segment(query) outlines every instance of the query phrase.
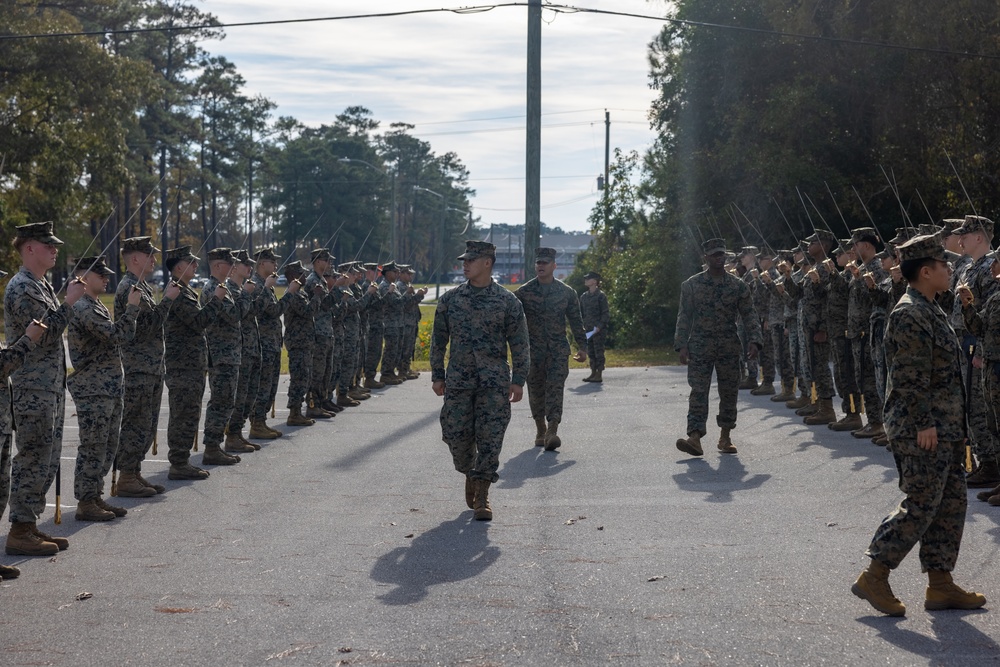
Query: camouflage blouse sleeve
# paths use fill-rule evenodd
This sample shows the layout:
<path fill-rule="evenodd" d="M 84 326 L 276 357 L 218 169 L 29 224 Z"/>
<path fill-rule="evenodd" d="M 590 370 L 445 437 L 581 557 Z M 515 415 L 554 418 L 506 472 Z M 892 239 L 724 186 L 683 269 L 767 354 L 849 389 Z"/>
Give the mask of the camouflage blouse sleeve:
<path fill-rule="evenodd" d="M 440 298 L 435 313 L 431 340 L 430 361 L 432 373 L 432 382 L 445 381 L 446 376 L 444 358 L 450 335 L 448 316 L 448 303 L 450 299 L 447 293 Z"/>
<path fill-rule="evenodd" d="M 530 361 L 530 348 L 526 321 L 521 303 L 518 299 L 511 299 L 506 318 L 506 337 L 511 354 L 512 368 L 512 374 L 511 383 L 520 386 L 524 386 L 529 371 Z M 577 307 L 577 317 L 579 318 L 579 308 Z M 582 331 L 582 319 L 579 325 Z"/>
<path fill-rule="evenodd" d="M 583 325 L 582 316 L 580 307 L 579 298 L 575 291 L 567 286 L 565 289 L 567 295 L 566 300 L 566 317 L 569 324 L 570 331 L 574 338 L 579 350 L 586 350 L 587 344 L 587 340 Z"/>

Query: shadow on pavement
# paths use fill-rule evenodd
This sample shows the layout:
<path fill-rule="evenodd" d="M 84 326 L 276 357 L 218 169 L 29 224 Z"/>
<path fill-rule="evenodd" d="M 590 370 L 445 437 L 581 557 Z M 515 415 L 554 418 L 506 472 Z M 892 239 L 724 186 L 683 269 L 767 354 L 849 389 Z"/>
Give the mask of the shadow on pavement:
<path fill-rule="evenodd" d="M 470 510 L 458 518 L 442 523 L 437 527 L 419 535 L 407 547 L 399 547 L 380 557 L 371 570 L 371 579 L 381 583 L 392 584 L 397 587 L 377 598 L 385 604 L 395 606 L 413 604 L 425 599 L 431 586 L 459 581 L 477 576 L 496 562 L 500 554 L 500 548 L 490 545 L 488 537 L 488 523 L 474 521 Z"/>
<path fill-rule="evenodd" d="M 579 386 L 567 387 L 568 390 L 577 394 L 584 395 L 598 393 L 602 391 L 602 383 L 586 383 Z"/>
<path fill-rule="evenodd" d="M 965 615 L 977 615 L 988 611 L 984 609 L 975 611 L 959 611 L 955 610 L 931 612 L 931 626 L 935 636 L 931 637 L 898 626 L 906 619 L 881 616 L 870 616 L 859 618 L 859 622 L 878 632 L 880 638 L 902 650 L 929 659 L 928 665 L 947 667 L 959 664 L 974 664 L 991 661 L 1000 653 L 1000 646 L 993 639 L 965 621 Z"/>
<path fill-rule="evenodd" d="M 757 489 L 772 477 L 768 474 L 758 474 L 748 478 L 746 468 L 736 455 L 720 455 L 718 467 L 714 470 L 707 460 L 699 457 L 684 459 L 678 462 L 688 466 L 688 471 L 672 475 L 679 488 L 688 491 L 706 493 L 706 502 L 731 502 L 735 493 Z"/>
<path fill-rule="evenodd" d="M 509 489 L 522 487 L 528 479 L 549 477 L 557 474 L 575 464 L 575 460 L 560 459 L 557 452 L 547 452 L 541 447 L 532 447 L 523 451 L 505 462 L 502 468 L 498 473 L 500 477 L 498 484 L 499 488 Z"/>
<path fill-rule="evenodd" d="M 352 469 L 357 467 L 376 452 L 394 444 L 401 444 L 406 437 L 411 436 L 426 428 L 432 423 L 437 423 L 439 419 L 439 411 L 434 411 L 358 449 L 353 450 L 348 454 L 329 464 L 328 467 L 340 469 Z"/>

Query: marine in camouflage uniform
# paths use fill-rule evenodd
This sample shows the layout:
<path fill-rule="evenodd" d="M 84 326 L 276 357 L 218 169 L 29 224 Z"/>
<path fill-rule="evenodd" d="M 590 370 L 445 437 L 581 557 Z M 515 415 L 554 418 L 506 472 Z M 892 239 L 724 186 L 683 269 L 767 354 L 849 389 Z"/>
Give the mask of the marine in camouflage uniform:
<path fill-rule="evenodd" d="M 831 352 L 830 348 L 831 334 L 829 323 L 828 292 L 832 274 L 837 273 L 826 257 L 836 243 L 836 237 L 828 230 L 818 230 L 807 239 L 809 255 L 814 261 L 814 266 L 807 274 L 802 286 L 802 297 L 800 304 L 802 311 L 803 330 L 806 342 L 806 357 L 817 399 L 813 413 L 806 416 L 804 422 L 809 425 L 829 424 L 837 420 L 832 401 L 834 394 L 833 379 L 830 368 Z"/>
<path fill-rule="evenodd" d="M 365 387 L 370 388 L 384 388 L 384 383 L 376 380 L 377 371 L 383 355 L 383 344 L 384 326 L 383 322 L 384 310 L 382 295 L 382 286 L 385 282 L 384 278 L 372 279 L 379 288 L 378 299 L 373 299 L 366 311 L 368 319 L 367 342 L 364 365 Z"/>
<path fill-rule="evenodd" d="M 428 288 L 413 289 L 412 282 L 414 272 L 413 267 L 405 265 L 401 267 L 399 290 L 403 295 L 403 317 L 402 350 L 398 364 L 399 376 L 406 380 L 419 379 L 420 373 L 413 370 L 411 366 L 415 353 L 415 349 L 419 331 L 419 326 L 422 316 L 420 305 L 426 294 Z"/>
<path fill-rule="evenodd" d="M 929 575 L 925 605 L 927 609 L 978 608 L 987 602 L 983 596 L 965 591 L 953 583 L 950 575 L 957 561 L 965 520 L 967 500 L 963 458 L 966 427 L 959 343 L 945 313 L 934 303 L 935 293 L 948 289 L 950 269 L 936 236 L 918 236 L 898 247 L 909 288 L 888 317 L 884 339 L 888 369 L 884 415 L 890 448 L 896 460 L 900 476 L 899 487 L 907 496 L 878 528 L 865 554 L 873 560 L 851 589 L 881 612 L 900 617 L 906 608 L 893 594 L 888 583 L 888 573 L 899 565 L 918 542 L 921 569 Z"/>
<path fill-rule="evenodd" d="M 769 293 L 767 321 L 769 325 L 769 332 L 762 335 L 770 335 L 771 340 L 776 374 L 780 377 L 782 390 L 770 399 L 776 402 L 783 402 L 795 399 L 794 388 L 795 374 L 790 351 L 788 324 L 789 312 L 784 292 L 778 288 L 780 275 L 777 269 L 773 266 L 761 272 L 760 279 Z M 791 254 L 783 250 L 775 259 L 788 263 L 792 261 Z"/>
<path fill-rule="evenodd" d="M 860 416 L 860 396 L 855 375 L 855 366 L 850 341 L 847 335 L 850 287 L 854 277 L 846 267 L 854 261 L 853 243 L 849 240 L 842 240 L 835 254 L 837 265 L 844 270 L 831 272 L 828 296 L 828 318 L 836 391 L 841 399 L 841 407 L 844 417 L 835 423 L 829 425 L 832 430 L 841 431 L 851 431 L 863 428 L 863 423 Z"/>
<path fill-rule="evenodd" d="M 871 339 L 872 293 L 869 285 L 881 282 L 887 275 L 881 264 L 876 245 L 879 241 L 876 230 L 870 227 L 862 227 L 852 231 L 855 252 L 862 266 L 854 270 L 854 278 L 849 285 L 848 302 L 847 336 L 851 344 L 856 378 L 863 404 L 858 410 L 867 414 L 868 424 L 864 427 L 851 433 L 857 438 L 875 438 L 884 434 L 882 408 L 883 404 L 878 392 Z"/>
<path fill-rule="evenodd" d="M 605 367 L 605 346 L 607 334 L 607 329 L 610 323 L 610 315 L 607 295 L 600 289 L 601 277 L 597 272 L 590 272 L 584 275 L 584 281 L 587 288 L 579 297 L 581 315 L 585 332 L 595 331 L 587 341 L 587 353 L 590 364 L 591 374 L 583 380 L 589 382 L 602 382 L 602 374 Z"/>
<path fill-rule="evenodd" d="M 758 325 L 762 325 L 764 311 L 760 307 L 755 288 L 754 274 L 759 272 L 756 255 L 759 251 L 757 246 L 743 246 L 736 256 L 736 275 L 751 288 L 754 304 L 754 309 L 758 319 Z M 738 324 L 738 333 L 741 343 L 742 350 L 741 359 L 745 370 L 743 374 L 740 389 L 754 390 L 759 388 L 759 381 L 761 377 L 761 362 L 763 355 L 763 348 L 754 360 L 748 357 L 748 336 L 745 324 L 740 320 Z"/>
<path fill-rule="evenodd" d="M 404 379 L 397 376 L 395 372 L 402 350 L 403 316 L 403 296 L 400 291 L 397 284 L 399 273 L 398 267 L 393 261 L 383 265 L 382 270 L 383 280 L 379 288 L 379 294 L 382 304 L 382 317 L 384 348 L 381 365 L 381 373 L 380 382 L 392 385 L 403 383 Z"/>
<path fill-rule="evenodd" d="M 725 243 L 722 239 L 710 239 L 702 245 L 708 269 L 682 282 L 674 346 L 679 353 L 681 362 L 688 365 L 688 382 L 691 389 L 687 422 L 688 439 L 677 440 L 677 449 L 696 456 L 703 455 L 700 440 L 705 434 L 709 405 L 709 393 L 713 369 L 717 377 L 720 403 L 717 421 L 722 431 L 718 447 L 723 453 L 737 453 L 729 432 L 736 426 L 739 377 L 739 358 L 742 352 L 736 329 L 737 316 L 742 316 L 748 327 L 749 354 L 756 356 L 762 346 L 762 337 L 754 310 L 749 287 L 738 278 L 724 271 Z"/>
<path fill-rule="evenodd" d="M 168 479 L 190 480 L 205 479 L 210 473 L 189 463 L 191 448 L 197 441 L 201 410 L 208 366 L 208 353 L 204 330 L 217 318 L 224 301 L 218 298 L 209 298 L 204 307 L 199 304 L 199 295 L 188 283 L 197 272 L 198 258 L 192 254 L 190 246 L 182 246 L 165 253 L 165 265 L 181 292 L 170 305 L 164 323 L 164 359 L 169 410 L 168 427 L 168 459 L 171 464 Z M 213 292 L 206 292 L 209 297 L 214 297 Z"/>
<path fill-rule="evenodd" d="M 164 343 L 163 324 L 172 299 L 164 299 L 157 305 L 150 286 L 145 279 L 154 266 L 155 254 L 160 250 L 152 245 L 150 237 L 126 238 L 122 243 L 122 254 L 127 263 L 137 260 L 139 275 L 129 269 L 117 286 L 114 302 L 114 316 L 116 323 L 125 315 L 129 296 L 134 288 L 142 294 L 133 338 L 128 345 L 121 346 L 122 364 L 125 371 L 125 385 L 122 418 L 117 461 L 121 476 L 118 483 L 117 494 L 123 497 L 147 497 L 166 491 L 162 485 L 149 484 L 141 475 L 141 465 L 156 436 L 163 390 L 164 366 Z"/>
<path fill-rule="evenodd" d="M 340 307 L 340 297 L 331 293 L 328 284 L 326 275 L 333 258 L 325 247 L 311 251 L 312 270 L 306 279 L 304 289 L 308 295 L 312 306 L 314 334 L 312 342 L 313 357 L 311 364 L 311 375 L 307 416 L 319 418 L 329 418 L 334 416 L 335 412 L 322 409 L 321 404 L 330 397 L 332 376 L 334 368 L 335 338 L 334 312 Z"/>
<path fill-rule="evenodd" d="M 16 228 L 15 247 L 21 254 L 23 264 L 18 273 L 8 281 L 4 296 L 5 332 L 8 345 L 13 345 L 24 335 L 29 325 L 36 320 L 42 322 L 48 329 L 26 356 L 23 365 L 11 374 L 13 389 L 13 411 L 17 432 L 17 451 L 12 460 L 9 519 L 12 524 L 6 543 L 6 553 L 13 555 L 44 556 L 68 547 L 67 540 L 46 535 L 37 529 L 36 521 L 45 509 L 45 497 L 59 469 L 63 430 L 66 374 L 66 365 L 62 334 L 72 317 L 72 306 L 83 294 L 83 286 L 78 283 L 68 285 L 66 303 L 60 304 L 55 292 L 43 274 L 53 267 L 62 241 L 54 236 L 52 222 L 24 225 Z"/>
<path fill-rule="evenodd" d="M 295 296 L 288 292 L 279 300 L 276 296 L 271 277 L 277 267 L 277 263 L 281 258 L 273 253 L 272 249 L 263 249 L 254 254 L 257 265 L 252 279 L 256 285 L 255 294 L 255 310 L 261 354 L 260 380 L 251 411 L 251 438 L 273 439 L 282 436 L 281 432 L 268 426 L 266 422 L 267 414 L 275 400 L 280 376 L 281 352 L 283 339 L 281 318 L 288 303 Z"/>
<path fill-rule="evenodd" d="M 141 294 L 137 289 L 126 301 L 125 313 L 115 321 L 96 295 L 103 293 L 109 279 L 115 273 L 107 266 L 105 256 L 80 258 L 75 274 L 87 284 L 87 293 L 73 305 L 74 316 L 67 327 L 68 347 L 73 370 L 66 381 L 75 404 L 79 427 L 79 437 L 74 480 L 74 495 L 78 502 L 76 519 L 87 521 L 106 521 L 125 514 L 125 509 L 109 505 L 103 501 L 104 481 L 111 469 L 117 452 L 122 419 L 125 374 L 122 365 L 121 346 L 134 338 Z"/>
<path fill-rule="evenodd" d="M 362 274 L 351 261 L 338 266 L 338 270 L 344 278 L 339 279 L 343 284 L 338 287 L 341 293 L 343 316 L 343 345 L 340 351 L 336 381 L 337 401 L 342 396 L 355 400 L 363 394 L 356 383 L 358 371 L 359 349 L 362 340 L 361 329 L 361 313 L 373 297 L 370 292 L 363 292 L 357 283 Z"/>
<path fill-rule="evenodd" d="M 241 317 L 240 322 L 241 344 L 240 367 L 233 411 L 227 427 L 227 447 L 234 451 L 260 450 L 260 446 L 253 443 L 242 436 L 243 428 L 252 415 L 252 408 L 256 398 L 260 383 L 261 363 L 261 351 L 257 319 L 257 283 L 251 279 L 256 263 L 249 255 L 248 251 L 242 249 L 233 254 L 237 262 L 234 268 L 234 275 L 239 275 L 237 280 L 230 280 L 230 290 L 237 295 L 237 305 Z"/>
<path fill-rule="evenodd" d="M 241 289 L 228 278 L 236 261 L 230 248 L 219 247 L 208 252 L 210 275 L 202 289 L 200 302 L 203 307 L 213 298 L 217 287 L 222 286 L 226 291 L 226 295 L 222 300 L 216 316 L 205 329 L 208 352 L 208 379 L 210 395 L 205 412 L 203 434 L 204 453 L 201 461 L 206 465 L 232 465 L 241 461 L 238 456 L 228 454 L 221 449 L 226 436 L 226 429 L 234 410 L 241 361 L 242 339 L 240 324 L 242 317 L 241 308 L 246 305 L 240 298 Z M 242 442 L 226 441 L 226 448 L 230 451 L 247 451 Z"/>
<path fill-rule="evenodd" d="M 436 394 L 445 396 L 440 418 L 443 441 L 448 444 L 456 470 L 464 475 L 466 502 L 480 521 L 493 518 L 488 498 L 488 487 L 499 478 L 497 473 L 504 435 L 510 420 L 510 401 L 519 401 L 529 368 L 529 348 L 528 333 L 521 304 L 517 298 L 490 278 L 495 259 L 495 245 L 486 242 L 466 241 L 466 253 L 461 255 L 469 281 L 442 295 L 436 308 L 430 354 L 433 387 Z M 507 364 L 509 347 L 513 369 Z M 447 349 L 449 353 L 447 371 L 444 363 Z"/>
<path fill-rule="evenodd" d="M 991 487 L 1000 482 L 1000 469 L 997 465 L 997 458 L 1000 453 L 1000 436 L 995 412 L 990 408 L 991 402 L 987 386 L 992 383 L 984 363 L 984 348 L 980 337 L 967 327 L 969 320 L 966 316 L 962 347 L 966 362 L 964 372 L 968 375 L 971 371 L 971 378 L 966 378 L 971 390 L 968 405 L 968 414 L 972 449 L 979 464 L 969 477 L 968 484 L 975 488 Z M 975 307 L 983 307 L 997 290 L 998 283 L 991 271 L 996 258 L 989 248 L 993 233 L 993 222 L 985 218 L 969 215 L 962 226 L 953 232 L 962 238 L 962 244 L 972 251 L 969 263 L 956 281 L 957 286 L 967 286 L 972 295 Z M 964 314 L 961 302 L 957 301 L 955 307 Z"/>
<path fill-rule="evenodd" d="M 303 287 L 292 293 L 292 281 L 299 280 L 303 283 L 305 272 L 300 262 L 296 261 L 286 265 L 284 272 L 289 282 L 289 297 L 284 314 L 285 331 L 284 344 L 288 354 L 289 379 L 288 402 L 289 416 L 287 422 L 289 426 L 312 425 L 313 421 L 302 414 L 302 405 L 305 400 L 311 383 L 313 352 L 313 342 L 315 335 L 315 314 L 319 306 L 319 302 L 310 300 L 309 295 Z"/>
<path fill-rule="evenodd" d="M 366 370 L 368 366 L 368 350 L 370 338 L 370 325 L 372 313 L 381 309 L 381 302 L 378 296 L 378 288 L 377 277 L 378 265 L 374 263 L 364 263 L 362 266 L 366 275 L 359 285 L 364 293 L 370 293 L 370 285 L 375 285 L 375 290 L 371 299 L 367 302 L 359 313 L 361 326 L 360 331 L 361 337 L 359 344 L 358 379 L 363 379 L 363 385 L 364 389 L 383 388 L 385 385 L 378 381 L 374 375 L 368 376 Z"/>
<path fill-rule="evenodd" d="M 4 395 L 0 401 L 0 516 L 5 512 L 10 494 L 11 465 L 13 434 L 13 416 L 11 398 L 10 374 L 22 366 L 25 359 L 45 332 L 38 324 L 29 324 L 28 330 L 9 347 L 0 339 L 0 377 L 5 386 Z M 19 569 L 12 566 L 0 565 L 0 579 L 12 579 L 18 577 L 20 573 Z M 0 280 L 8 276 L 7 272 L 0 271 Z"/>
<path fill-rule="evenodd" d="M 521 302 L 527 324 L 531 346 L 531 362 L 527 382 L 530 409 L 537 428 L 535 444 L 551 451 L 562 445 L 557 429 L 563 418 L 563 395 L 569 368 L 568 361 L 571 352 L 566 333 L 567 325 L 579 351 L 573 357 L 578 361 L 586 361 L 586 339 L 578 296 L 572 288 L 554 277 L 556 251 L 552 248 L 539 247 L 535 254 L 536 277 L 521 285 L 514 294 Z"/>

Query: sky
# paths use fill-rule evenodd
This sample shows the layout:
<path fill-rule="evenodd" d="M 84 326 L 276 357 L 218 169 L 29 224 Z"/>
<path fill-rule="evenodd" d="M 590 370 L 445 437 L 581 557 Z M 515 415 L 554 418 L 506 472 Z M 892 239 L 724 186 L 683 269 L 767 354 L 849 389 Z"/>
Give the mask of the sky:
<path fill-rule="evenodd" d="M 231 59 L 247 82 L 245 93 L 265 95 L 278 105 L 274 115 L 291 116 L 311 127 L 330 123 L 348 106 L 366 106 L 386 131 L 394 121 L 413 124 L 412 135 L 429 143 L 436 155 L 454 151 L 469 170 L 473 209 L 483 224 L 524 222 L 527 8 L 499 7 L 485 13 L 445 13 L 252 27 L 227 27 L 224 41 L 204 44 L 209 53 Z M 598 197 L 597 176 L 604 172 L 605 110 L 611 115 L 611 150 L 644 152 L 654 139 L 647 114 L 655 93 L 648 86 L 648 45 L 663 26 L 660 21 L 543 10 L 542 41 L 542 102 L 541 217 L 545 225 L 586 232 L 588 216 Z M 208 0 L 199 5 L 224 23 L 311 18 L 473 6 L 440 0 Z M 567 5 L 658 16 L 666 14 L 665 0 L 578 0 Z"/>

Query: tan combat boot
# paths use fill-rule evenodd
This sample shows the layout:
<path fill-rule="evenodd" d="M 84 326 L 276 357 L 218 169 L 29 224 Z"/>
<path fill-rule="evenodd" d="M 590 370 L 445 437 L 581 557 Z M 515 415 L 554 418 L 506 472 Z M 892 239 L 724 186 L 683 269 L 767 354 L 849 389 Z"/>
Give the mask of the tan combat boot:
<path fill-rule="evenodd" d="M 81 521 L 107 521 L 115 519 L 115 513 L 103 509 L 97 504 L 95 499 L 79 500 L 75 515 L 76 520 Z"/>
<path fill-rule="evenodd" d="M 545 445 L 546 421 L 544 417 L 534 419 L 536 426 L 536 434 L 534 444 L 536 446 L 541 447 Z"/>
<path fill-rule="evenodd" d="M 275 439 L 280 436 L 281 433 L 269 428 L 264 420 L 255 420 L 251 422 L 251 426 L 248 435 L 250 438 L 261 439 Z"/>
<path fill-rule="evenodd" d="M 722 427 L 719 441 L 717 447 L 720 452 L 725 453 L 733 454 L 737 453 L 737 449 L 732 442 L 730 437 L 731 429 Z"/>
<path fill-rule="evenodd" d="M 803 407 L 796 409 L 795 412 L 796 415 L 804 417 L 814 415 L 819 409 L 818 399 L 817 402 L 811 402 L 807 405 Z"/>
<path fill-rule="evenodd" d="M 678 439 L 676 443 L 677 448 L 681 451 L 689 454 L 693 456 L 701 456 L 704 454 L 700 440 L 701 435 L 696 432 L 688 433 L 688 438 L 684 439 Z"/>
<path fill-rule="evenodd" d="M 474 482 L 475 491 L 474 506 L 474 518 L 478 521 L 490 521 L 493 517 L 492 509 L 488 497 L 488 491 L 491 484 L 489 480 L 476 479 Z"/>
<path fill-rule="evenodd" d="M 858 413 L 848 413 L 840 420 L 834 423 L 828 424 L 828 428 L 834 431 L 853 431 L 861 429 L 863 425 L 862 419 Z"/>
<path fill-rule="evenodd" d="M 94 501 L 101 509 L 112 512 L 117 519 L 126 515 L 127 515 L 127 509 L 123 507 L 108 504 L 103 498 L 99 497 Z"/>
<path fill-rule="evenodd" d="M 602 377 L 603 369 L 597 369 L 594 373 L 590 381 L 596 383 L 602 383 Z"/>
<path fill-rule="evenodd" d="M 852 436 L 859 439 L 869 439 L 878 437 L 885 434 L 883 423 L 875 422 L 870 420 L 867 426 L 859 430 L 851 432 Z"/>
<path fill-rule="evenodd" d="M 364 387 L 368 389 L 380 389 L 385 387 L 384 383 L 378 381 L 373 378 L 366 378 L 364 383 Z"/>
<path fill-rule="evenodd" d="M 206 479 L 210 476 L 210 472 L 187 463 L 176 465 L 171 465 L 168 472 L 168 479 L 173 480 L 197 480 Z"/>
<path fill-rule="evenodd" d="M 69 542 L 67 538 L 48 535 L 37 528 L 37 524 L 31 524 L 31 529 L 33 533 L 43 541 L 54 543 L 60 551 L 68 550 Z"/>
<path fill-rule="evenodd" d="M 596 370 L 592 366 L 590 375 L 589 375 L 583 379 L 583 382 L 591 382 L 596 372 Z"/>
<path fill-rule="evenodd" d="M 824 399 L 820 398 L 817 403 L 818 409 L 814 414 L 805 417 L 804 422 L 807 425 L 817 425 L 830 424 L 837 421 L 836 414 L 833 405 L 832 399 Z"/>
<path fill-rule="evenodd" d="M 7 555 L 36 556 L 51 556 L 57 554 L 60 549 L 56 543 L 44 540 L 35 533 L 35 523 L 23 522 L 13 522 L 6 540 L 5 551 Z"/>
<path fill-rule="evenodd" d="M 13 566 L 0 565 L 0 579 L 5 580 L 15 579 L 20 576 L 20 571 L 17 567 Z"/>
<path fill-rule="evenodd" d="M 218 445 L 206 445 L 204 449 L 202 460 L 202 465 L 234 465 L 242 460 L 238 455 L 232 455 L 227 453 Z"/>
<path fill-rule="evenodd" d="M 347 394 L 339 392 L 338 391 L 336 404 L 342 407 L 355 407 L 360 405 L 359 401 L 355 400 Z"/>
<path fill-rule="evenodd" d="M 545 451 L 553 451 L 561 446 L 561 440 L 557 433 L 559 422 L 557 421 L 549 421 L 544 436 L 544 447 Z"/>
<path fill-rule="evenodd" d="M 930 610 L 939 610 L 952 609 L 971 610 L 978 609 L 985 605 L 987 600 L 982 594 L 966 591 L 953 582 L 951 572 L 928 570 L 929 584 L 926 590 L 925 609 Z"/>
<path fill-rule="evenodd" d="M 255 451 L 255 448 L 251 445 L 246 444 L 242 439 L 240 433 L 233 433 L 231 432 L 226 434 L 224 445 L 225 451 L 229 453 L 246 453 Z"/>
<path fill-rule="evenodd" d="M 755 377 L 747 376 L 739 385 L 739 390 L 750 390 L 754 389 L 758 387 L 757 378 Z"/>
<path fill-rule="evenodd" d="M 347 392 L 347 396 L 352 399 L 356 401 L 362 401 L 367 400 L 371 397 L 369 394 L 356 390 L 352 390 Z"/>
<path fill-rule="evenodd" d="M 118 497 L 141 498 L 151 497 L 156 495 L 156 490 L 143 484 L 139 479 L 137 473 L 122 472 L 117 482 L 116 493 Z"/>
<path fill-rule="evenodd" d="M 750 391 L 751 394 L 759 396 L 762 395 L 766 395 L 770 396 L 775 394 L 775 390 L 773 382 L 763 382 L 756 388 Z"/>
<path fill-rule="evenodd" d="M 289 409 L 289 415 L 286 421 L 286 425 L 291 426 L 310 426 L 316 423 L 315 421 L 306 417 L 301 414 L 301 407 L 294 407 Z"/>
<path fill-rule="evenodd" d="M 783 403 L 795 399 L 794 387 L 794 383 L 789 383 L 781 382 L 781 392 L 769 398 L 773 402 L 778 402 Z"/>
<path fill-rule="evenodd" d="M 407 369 L 405 373 L 405 380 L 412 380 L 419 379 L 421 373 L 408 369 Z"/>
<path fill-rule="evenodd" d="M 1000 470 L 996 458 L 988 458 L 981 461 L 979 467 L 966 477 L 968 488 L 990 488 L 1000 483 Z"/>
<path fill-rule="evenodd" d="M 238 436 L 241 442 L 245 445 L 251 447 L 255 451 L 259 451 L 261 448 L 261 446 L 257 444 L 250 441 L 239 432 Z"/>
<path fill-rule="evenodd" d="M 400 385 L 403 381 L 395 376 L 393 373 L 387 373 L 383 372 L 380 378 L 380 382 L 384 385 Z"/>
<path fill-rule="evenodd" d="M 889 568 L 877 560 L 872 559 L 867 569 L 863 571 L 851 588 L 852 592 L 858 597 L 866 600 L 877 610 L 890 616 L 905 616 L 905 606 L 893 593 L 888 583 Z"/>
<path fill-rule="evenodd" d="M 141 472 L 137 472 L 136 477 L 143 485 L 153 489 L 156 494 L 161 494 L 166 491 L 166 487 L 162 485 L 158 484 L 153 484 L 146 480 L 142 477 Z"/>
<path fill-rule="evenodd" d="M 785 402 L 786 408 L 797 410 L 810 405 L 811 401 L 809 393 L 807 391 L 803 391 L 799 398 L 790 400 Z"/>
<path fill-rule="evenodd" d="M 472 478 L 466 475 L 465 488 L 465 499 L 467 504 L 470 509 L 474 509 L 477 488 L 476 481 Z"/>
<path fill-rule="evenodd" d="M 318 406 L 311 406 L 307 408 L 306 415 L 308 418 L 319 419 L 329 419 L 334 417 L 336 413 L 329 412 Z"/>

